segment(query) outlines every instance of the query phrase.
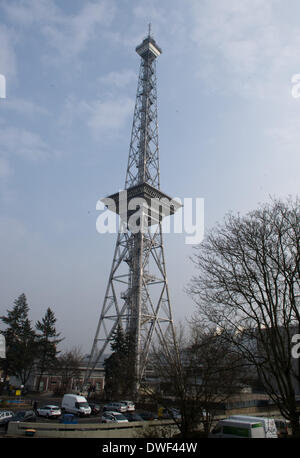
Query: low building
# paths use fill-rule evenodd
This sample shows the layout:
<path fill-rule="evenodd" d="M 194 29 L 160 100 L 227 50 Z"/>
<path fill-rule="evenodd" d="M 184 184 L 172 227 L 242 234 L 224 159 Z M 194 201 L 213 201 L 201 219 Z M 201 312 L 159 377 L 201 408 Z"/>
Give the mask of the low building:
<path fill-rule="evenodd" d="M 45 373 L 42 376 L 37 370 L 33 370 L 26 384 L 26 388 L 28 391 L 51 392 L 59 392 L 62 384 L 62 380 L 63 376 L 53 370 Z M 104 390 L 105 380 L 105 371 L 102 360 L 95 367 L 88 380 L 88 384 L 90 387 L 90 391 L 97 394 L 102 394 Z M 83 358 L 77 375 L 70 378 L 68 382 L 68 390 L 73 391 L 80 391 L 81 389 L 87 367 L 88 359 L 88 355 Z M 17 387 L 21 386 L 21 381 L 16 376 L 10 376 L 10 385 Z"/>

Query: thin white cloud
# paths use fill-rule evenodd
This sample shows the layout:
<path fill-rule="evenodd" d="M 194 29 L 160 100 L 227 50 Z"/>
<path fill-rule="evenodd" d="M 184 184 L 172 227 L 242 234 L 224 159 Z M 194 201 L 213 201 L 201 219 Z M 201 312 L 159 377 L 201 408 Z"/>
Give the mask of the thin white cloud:
<path fill-rule="evenodd" d="M 33 0 L 25 0 L 21 1 L 3 0 L 2 7 L 10 21 L 16 24 L 19 24 L 23 26 L 29 26 L 35 23 L 47 21 L 55 21 L 59 14 L 59 10 L 55 4 L 54 0 L 41 0 L 37 1 Z"/>
<path fill-rule="evenodd" d="M 106 0 L 85 1 L 80 10 L 74 14 L 67 14 L 52 0 L 24 0 L 22 3 L 18 2 L 6 1 L 3 5 L 4 10 L 11 21 L 25 27 L 36 25 L 41 31 L 46 38 L 49 46 L 55 49 L 56 53 L 56 59 L 63 58 L 73 58 L 85 50 L 88 43 L 94 37 L 97 27 L 101 26 L 104 27 L 108 26 L 114 16 L 114 2 Z M 52 60 L 55 61 L 54 55 Z"/>
<path fill-rule="evenodd" d="M 78 120 L 79 121 L 85 124 L 91 132 L 94 138 L 96 139 L 119 129 L 123 127 L 129 116 L 132 116 L 134 105 L 134 100 L 126 96 L 119 96 L 113 98 L 99 99 L 90 101 L 82 100 L 78 100 L 74 97 L 70 97 L 66 100 L 65 105 L 59 120 L 60 125 L 65 128 L 65 127 L 72 128 Z"/>
<path fill-rule="evenodd" d="M 266 133 L 273 142 L 274 143 L 272 151 L 276 152 L 280 151 L 283 158 L 286 153 L 294 153 L 295 165 L 299 160 L 299 155 L 300 133 L 300 122 L 299 117 L 293 116 L 293 117 L 282 119 L 280 125 L 270 127 L 266 129 Z M 292 163 L 290 161 L 289 165 Z M 300 106 L 299 111 L 300 113 Z"/>
<path fill-rule="evenodd" d="M 127 86 L 129 84 L 134 81 L 137 82 L 137 77 L 136 72 L 135 72 L 131 70 L 122 70 L 124 71 L 117 72 L 113 71 L 104 76 L 99 78 L 99 82 L 102 84 L 114 86 L 118 88 L 123 88 Z"/>
<path fill-rule="evenodd" d="M 2 126 L 0 140 L 0 149 L 1 153 L 10 155 L 14 154 L 26 160 L 32 161 L 36 161 L 44 159 L 56 153 L 52 151 L 39 135 L 26 129 L 9 126 Z"/>
<path fill-rule="evenodd" d="M 0 240 L 4 241 L 8 241 L 13 240 L 12 246 L 16 241 L 21 239 L 23 241 L 25 235 L 30 235 L 26 229 L 24 223 L 19 220 L 15 218 L 10 217 L 1 215 L 0 218 Z"/>
<path fill-rule="evenodd" d="M 261 0 L 228 0 L 224 2 L 217 2 L 191 0 L 190 4 L 193 21 L 190 34 L 193 41 L 199 50 L 197 57 L 199 75 L 208 86 L 216 91 L 227 91 L 234 92 L 247 97 L 268 98 L 281 96 L 284 89 L 282 82 L 286 72 L 295 67 L 296 57 L 299 52 L 300 41 L 298 25 L 287 28 L 286 22 L 281 20 L 280 9 L 285 6 L 274 0 L 267 1 Z"/>
<path fill-rule="evenodd" d="M 31 117 L 35 115 L 48 115 L 49 113 L 47 109 L 33 102 L 33 101 L 22 98 L 12 98 L 8 97 L 2 104 L 3 108 L 6 109 L 13 111 L 19 114 L 29 116 Z"/>
<path fill-rule="evenodd" d="M 94 134 L 96 136 L 97 136 L 107 130 L 113 130 L 120 129 L 124 124 L 128 117 L 133 111 L 134 104 L 133 100 L 127 97 L 121 97 L 121 98 L 114 100 L 103 101 L 99 100 L 89 105 L 88 109 L 90 114 L 88 122 L 88 125 Z"/>
<path fill-rule="evenodd" d="M 6 158 L 0 157 L 0 179 L 6 178 L 12 175 L 13 171 L 11 167 Z"/>
<path fill-rule="evenodd" d="M 0 199 L 2 203 L 10 204 L 14 199 L 15 195 L 14 196 L 14 192 L 11 188 L 9 183 L 11 178 L 14 173 L 14 171 L 11 165 L 7 159 L 8 158 L 2 157 L 0 155 Z"/>
<path fill-rule="evenodd" d="M 15 53 L 14 46 L 16 39 L 13 35 L 12 31 L 4 25 L 0 25 L 0 73 L 5 76 L 6 81 L 6 85 L 7 91 L 9 94 L 9 89 L 12 78 L 13 80 L 17 75 L 17 65 Z"/>
<path fill-rule="evenodd" d="M 49 24 L 45 24 L 43 28 L 43 32 L 48 39 L 51 46 L 55 48 L 62 57 L 66 58 L 71 57 L 75 57 L 85 49 L 88 43 L 94 36 L 96 28 L 100 25 L 104 26 L 111 21 L 112 10 L 106 2 L 96 3 L 88 2 L 77 15 L 71 17 L 61 16 L 60 19 Z"/>

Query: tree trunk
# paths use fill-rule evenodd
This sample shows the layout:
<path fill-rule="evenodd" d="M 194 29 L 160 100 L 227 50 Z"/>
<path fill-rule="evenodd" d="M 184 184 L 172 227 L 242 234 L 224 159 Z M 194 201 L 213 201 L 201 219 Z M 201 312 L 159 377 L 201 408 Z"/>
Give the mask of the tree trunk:
<path fill-rule="evenodd" d="M 295 437 L 300 438 L 300 432 L 299 417 L 299 413 L 296 411 L 294 411 L 291 416 L 290 418 L 292 433 L 293 437 Z"/>
<path fill-rule="evenodd" d="M 43 373 L 40 373 L 39 377 L 38 375 L 38 383 L 37 381 L 36 391 L 39 392 L 41 381 Z"/>
<path fill-rule="evenodd" d="M 3 391 L 3 389 L 5 386 L 7 378 L 8 372 L 8 368 L 6 363 L 5 365 L 3 375 L 3 382 L 0 383 L 0 395 L 2 395 Z"/>

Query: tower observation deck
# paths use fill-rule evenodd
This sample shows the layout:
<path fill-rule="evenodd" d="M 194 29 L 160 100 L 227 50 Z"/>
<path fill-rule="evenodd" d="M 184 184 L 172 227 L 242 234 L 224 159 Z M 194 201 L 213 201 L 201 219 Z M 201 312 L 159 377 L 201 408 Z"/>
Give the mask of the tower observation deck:
<path fill-rule="evenodd" d="M 131 336 L 134 346 L 133 368 L 134 376 L 133 397 L 137 398 L 139 387 L 144 377 L 152 342 L 164 344 L 171 338 L 175 343 L 175 338 L 167 278 L 161 225 L 163 217 L 171 215 L 181 206 L 160 190 L 159 144 L 158 135 L 156 59 L 163 52 L 151 35 L 149 29 L 149 34 L 135 50 L 141 58 L 126 175 L 124 190 L 109 196 L 103 200 L 107 207 L 118 214 L 121 222 L 116 244 L 111 270 L 83 384 L 87 386 L 91 372 L 105 352 L 109 352 L 111 339 L 118 326 Z"/>

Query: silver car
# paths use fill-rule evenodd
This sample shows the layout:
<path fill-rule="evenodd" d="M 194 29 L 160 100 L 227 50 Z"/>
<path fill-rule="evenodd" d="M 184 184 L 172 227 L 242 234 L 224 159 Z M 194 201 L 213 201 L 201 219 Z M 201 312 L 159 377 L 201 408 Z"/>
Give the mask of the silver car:
<path fill-rule="evenodd" d="M 44 416 L 48 418 L 55 417 L 57 418 L 60 417 L 62 412 L 61 411 L 60 407 L 53 405 L 46 405 L 36 410 L 38 416 Z"/>
<path fill-rule="evenodd" d="M 134 411 L 135 409 L 135 405 L 132 401 L 124 400 L 125 401 L 120 401 L 120 403 L 125 405 L 128 412 L 129 411 Z"/>
<path fill-rule="evenodd" d="M 108 411 L 118 412 L 122 413 L 127 411 L 127 406 L 124 404 L 120 402 L 111 402 L 103 407 L 103 412 Z"/>
<path fill-rule="evenodd" d="M 4 411 L 0 411 L 0 425 L 5 425 L 14 415 L 15 414 L 11 411 L 10 411 L 2 410 Z"/>
<path fill-rule="evenodd" d="M 102 423 L 123 423 L 128 422 L 128 419 L 122 414 L 118 412 L 107 411 L 109 412 L 103 412 L 101 419 Z"/>

